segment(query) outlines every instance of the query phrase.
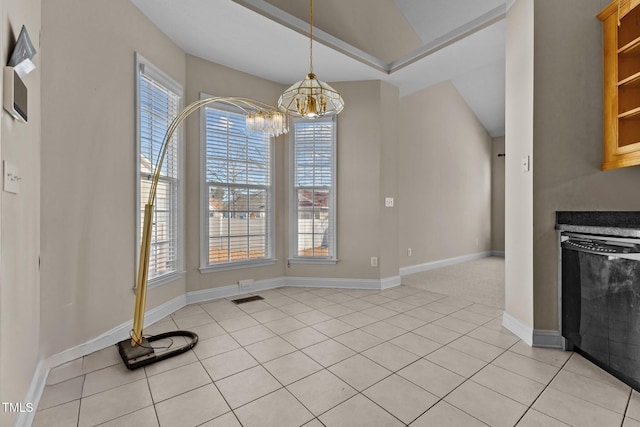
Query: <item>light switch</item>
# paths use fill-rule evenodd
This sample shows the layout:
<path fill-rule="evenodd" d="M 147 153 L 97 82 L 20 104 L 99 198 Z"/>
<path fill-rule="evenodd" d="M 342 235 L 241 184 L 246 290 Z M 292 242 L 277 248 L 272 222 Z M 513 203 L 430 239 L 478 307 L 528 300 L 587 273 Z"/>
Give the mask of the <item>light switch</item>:
<path fill-rule="evenodd" d="M 394 198 L 390 197 L 386 197 L 385 200 L 385 207 L 394 207 Z"/>
<path fill-rule="evenodd" d="M 20 182 L 21 178 L 19 175 L 19 171 L 17 167 L 9 162 L 5 160 L 3 163 L 4 177 L 3 184 L 3 188 L 5 192 L 17 194 L 20 192 Z"/>

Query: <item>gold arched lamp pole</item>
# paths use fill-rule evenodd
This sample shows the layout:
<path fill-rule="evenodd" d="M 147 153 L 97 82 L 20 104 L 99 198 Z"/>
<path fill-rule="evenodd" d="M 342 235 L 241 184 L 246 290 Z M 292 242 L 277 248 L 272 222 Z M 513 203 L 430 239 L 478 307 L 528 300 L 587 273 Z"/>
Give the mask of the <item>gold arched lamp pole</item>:
<path fill-rule="evenodd" d="M 274 107 L 247 98 L 229 97 L 211 97 L 194 102 L 183 109 L 173 120 L 168 127 L 161 146 L 159 158 L 154 170 L 148 200 L 145 206 L 136 289 L 136 295 L 131 339 L 122 341 L 118 344 L 121 356 L 129 369 L 133 369 L 171 357 L 189 350 L 197 343 L 197 336 L 194 332 L 182 331 L 169 332 L 150 337 L 144 338 L 142 333 L 144 320 L 152 228 L 152 221 L 157 188 L 160 178 L 163 163 L 171 141 L 177 129 L 192 113 L 209 104 L 219 103 L 235 107 L 245 113 L 248 131 L 264 133 L 274 137 L 288 132 L 288 117 Z M 146 344 L 155 340 L 169 338 L 174 336 L 183 336 L 191 338 L 191 343 L 171 351 L 165 352 L 161 355 L 156 355 L 152 347 Z"/>

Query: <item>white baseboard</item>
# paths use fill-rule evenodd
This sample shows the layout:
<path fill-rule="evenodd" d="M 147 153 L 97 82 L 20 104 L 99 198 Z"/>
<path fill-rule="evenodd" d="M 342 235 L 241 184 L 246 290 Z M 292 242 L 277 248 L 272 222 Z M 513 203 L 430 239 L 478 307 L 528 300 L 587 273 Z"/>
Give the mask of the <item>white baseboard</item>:
<path fill-rule="evenodd" d="M 510 331 L 531 347 L 533 343 L 533 329 L 518 319 L 512 316 L 505 311 L 503 314 L 503 319 L 502 326 Z"/>
<path fill-rule="evenodd" d="M 302 277 L 281 277 L 270 279 L 254 281 L 251 285 L 251 290 L 240 290 L 239 285 L 232 285 L 198 291 L 188 292 L 186 296 L 186 304 L 197 303 L 232 297 L 248 293 L 256 293 L 265 290 L 274 289 L 286 286 L 293 287 L 328 288 L 353 289 L 363 289 L 380 290 L 392 288 L 401 284 L 401 276 L 395 276 L 390 278 L 378 279 L 354 279 L 332 278 Z"/>
<path fill-rule="evenodd" d="M 187 304 L 204 302 L 231 297 L 248 293 L 254 293 L 258 291 L 273 289 L 284 286 L 284 282 L 282 277 L 255 281 L 251 284 L 251 290 L 240 290 L 239 285 L 232 285 L 197 291 L 188 292 L 186 295 L 186 300 Z"/>
<path fill-rule="evenodd" d="M 335 288 L 346 289 L 351 289 L 380 290 L 389 288 L 400 285 L 400 275 L 388 278 L 380 279 L 355 279 L 333 278 L 298 277 L 283 277 L 285 286 L 300 287 Z"/>
<path fill-rule="evenodd" d="M 14 427 L 28 427 L 32 425 L 40 398 L 44 390 L 49 371 L 50 369 L 47 364 L 47 360 L 41 359 L 38 364 L 25 398 L 23 402 L 33 404 L 34 411 L 30 412 L 21 412 L 17 414 L 14 424 Z"/>
<path fill-rule="evenodd" d="M 534 329 L 525 324 L 518 319 L 505 312 L 504 311 L 502 325 L 530 346 L 534 347 L 553 348 L 562 349 L 564 344 L 560 331 L 554 330 L 546 330 Z"/>
<path fill-rule="evenodd" d="M 51 369 L 109 346 L 129 337 L 132 326 L 132 321 L 127 321 L 96 337 L 84 343 L 61 352 L 39 362 L 35 372 L 30 386 L 24 401 L 33 403 L 34 407 L 37 408 L 46 384 L 47 378 Z M 144 319 L 145 325 L 150 325 L 166 317 L 186 305 L 186 297 L 182 295 L 146 312 Z M 13 427 L 26 427 L 31 426 L 35 413 L 24 412 L 19 414 Z"/>
<path fill-rule="evenodd" d="M 534 329 L 533 334 L 533 346 L 538 347 L 555 348 L 562 349 L 564 344 L 560 331 L 554 330 L 542 330 Z"/>
<path fill-rule="evenodd" d="M 493 252 L 491 251 L 485 251 L 483 252 L 476 253 L 440 260 L 421 264 L 400 268 L 400 276 L 404 276 L 421 272 L 461 263 L 480 259 L 492 256 Z"/>
<path fill-rule="evenodd" d="M 383 290 L 392 288 L 401 285 L 401 277 L 399 274 L 398 276 L 388 277 L 390 278 L 385 278 L 380 280 L 381 284 L 381 289 Z"/>
<path fill-rule="evenodd" d="M 491 256 L 496 257 L 505 258 L 505 252 L 503 251 L 498 251 L 492 250 L 491 252 Z"/>
<path fill-rule="evenodd" d="M 116 343 L 129 337 L 132 326 L 132 321 L 127 321 L 96 337 L 84 343 L 47 358 L 48 367 L 52 368 L 102 349 L 110 345 L 115 345 Z M 144 323 L 148 326 L 166 317 L 186 305 L 186 299 L 183 294 L 165 303 L 146 312 L 144 318 Z"/>

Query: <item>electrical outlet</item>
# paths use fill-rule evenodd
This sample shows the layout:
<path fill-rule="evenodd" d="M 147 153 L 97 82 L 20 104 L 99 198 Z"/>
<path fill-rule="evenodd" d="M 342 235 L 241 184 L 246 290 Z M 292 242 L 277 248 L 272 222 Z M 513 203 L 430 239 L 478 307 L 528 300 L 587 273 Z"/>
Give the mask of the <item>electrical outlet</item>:
<path fill-rule="evenodd" d="M 385 207 L 394 207 L 394 198 L 392 197 L 385 197 Z"/>
<path fill-rule="evenodd" d="M 371 267 L 377 267 L 378 265 L 378 257 L 371 257 Z"/>
<path fill-rule="evenodd" d="M 254 279 L 249 279 L 245 280 L 240 280 L 238 283 L 239 289 L 242 291 L 246 292 L 252 290 Z"/>

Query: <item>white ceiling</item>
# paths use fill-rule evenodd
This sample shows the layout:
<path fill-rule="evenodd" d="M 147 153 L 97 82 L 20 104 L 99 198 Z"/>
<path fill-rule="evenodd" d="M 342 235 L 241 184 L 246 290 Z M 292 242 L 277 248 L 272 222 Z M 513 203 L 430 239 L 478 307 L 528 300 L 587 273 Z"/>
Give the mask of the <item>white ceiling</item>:
<path fill-rule="evenodd" d="M 491 136 L 504 136 L 504 108 L 505 26 L 506 0 L 393 0 L 425 45 L 408 56 L 388 64 L 320 30 L 314 29 L 314 71 L 320 79 L 330 82 L 380 79 L 396 85 L 402 97 L 447 80 L 452 82 Z M 287 85 L 299 80 L 308 72 L 308 24 L 262 0 L 131 0 L 150 20 L 187 53 L 245 72 Z"/>

